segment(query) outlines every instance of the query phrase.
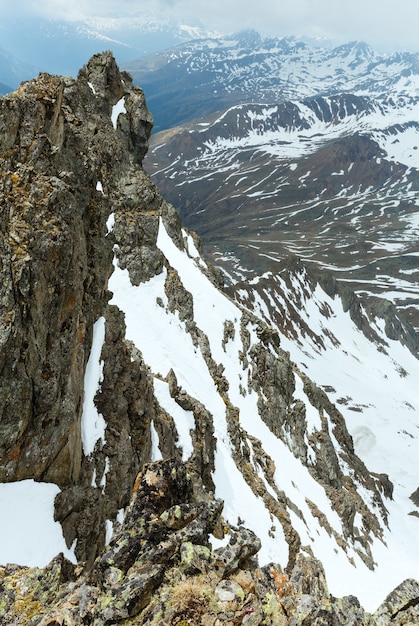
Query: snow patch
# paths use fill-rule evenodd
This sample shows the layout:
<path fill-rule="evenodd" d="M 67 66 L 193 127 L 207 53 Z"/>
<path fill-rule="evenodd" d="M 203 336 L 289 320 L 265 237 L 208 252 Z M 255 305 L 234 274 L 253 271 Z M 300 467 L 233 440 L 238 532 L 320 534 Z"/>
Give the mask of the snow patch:
<path fill-rule="evenodd" d="M 95 323 L 93 329 L 93 337 L 90 355 L 87 363 L 84 380 L 84 394 L 83 407 L 81 421 L 81 430 L 83 450 L 86 457 L 93 453 L 97 441 L 101 440 L 105 444 L 105 437 L 106 423 L 103 417 L 98 411 L 94 402 L 94 399 L 103 379 L 103 371 L 104 363 L 100 359 L 101 353 L 105 338 L 105 317 L 100 317 Z"/>
<path fill-rule="evenodd" d="M 45 567 L 55 556 L 61 552 L 74 563 L 78 562 L 74 553 L 75 543 L 69 550 L 65 542 L 59 522 L 54 522 L 54 499 L 61 492 L 56 484 L 35 482 L 32 478 L 18 482 L 0 484 L 0 564 L 15 563 L 22 566 L 35 567 Z"/>
<path fill-rule="evenodd" d="M 111 520 L 106 520 L 105 523 L 105 545 L 109 545 L 113 535 L 113 524 Z"/>
<path fill-rule="evenodd" d="M 168 384 L 155 378 L 154 385 L 155 395 L 160 404 L 174 419 L 179 438 L 179 444 L 182 449 L 182 460 L 185 462 L 190 458 L 193 452 L 193 446 L 190 431 L 195 428 L 195 421 L 192 411 L 187 411 L 180 407 L 170 395 Z"/>
<path fill-rule="evenodd" d="M 152 449 L 151 452 L 151 460 L 152 462 L 163 459 L 159 446 L 159 437 L 154 425 L 155 424 L 152 420 L 150 424 L 151 436 Z"/>
<path fill-rule="evenodd" d="M 112 108 L 111 118 L 114 129 L 118 128 L 117 127 L 117 122 L 118 118 L 121 113 L 125 113 L 127 112 L 125 106 L 125 97 L 124 95 Z"/>
<path fill-rule="evenodd" d="M 107 230 L 107 234 L 111 233 L 113 229 L 115 222 L 115 213 L 111 213 L 108 218 L 107 222 L 106 223 Z"/>

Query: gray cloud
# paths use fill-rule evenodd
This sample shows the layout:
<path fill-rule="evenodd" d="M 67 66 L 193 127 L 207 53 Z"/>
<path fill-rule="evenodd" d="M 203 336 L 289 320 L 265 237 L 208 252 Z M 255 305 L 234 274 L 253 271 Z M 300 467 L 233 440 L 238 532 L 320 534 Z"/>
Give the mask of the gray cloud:
<path fill-rule="evenodd" d="M 204 5 L 194 0 L 13 0 L 9 5 L 14 14 L 25 13 L 39 13 L 53 17 L 67 17 L 73 19 L 89 15 L 118 15 L 145 10 L 153 10 L 163 15 L 198 20 L 206 27 L 223 32 L 231 32 L 247 28 L 254 28 L 267 35 L 290 35 L 323 37 L 342 42 L 356 39 L 366 41 L 379 49 L 408 49 L 419 52 L 419 40 L 417 34 L 417 25 L 419 21 L 419 0 L 355 0 L 339 3 L 334 0 L 250 0 L 207 0 Z M 7 5 L 0 8 L 0 17 L 7 12 Z"/>

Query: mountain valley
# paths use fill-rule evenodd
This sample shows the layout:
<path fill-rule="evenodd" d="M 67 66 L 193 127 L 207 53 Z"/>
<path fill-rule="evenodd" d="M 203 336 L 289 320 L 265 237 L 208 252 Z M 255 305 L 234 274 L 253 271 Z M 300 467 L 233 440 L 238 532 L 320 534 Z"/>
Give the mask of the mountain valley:
<path fill-rule="evenodd" d="M 154 135 L 146 166 L 167 198 L 177 207 L 185 223 L 201 235 L 207 255 L 234 280 L 271 270 L 290 254 L 299 257 L 318 270 L 329 272 L 358 293 L 372 293 L 392 300 L 417 329 L 419 324 L 417 283 L 418 228 L 417 213 L 418 192 L 419 100 L 417 62 L 415 55 L 380 58 L 365 46 L 352 45 L 328 51 L 311 49 L 304 43 L 259 41 L 260 55 L 254 58 L 238 36 L 234 46 L 231 40 L 212 47 L 208 59 L 213 77 L 207 85 L 217 85 L 217 98 L 246 97 L 255 103 L 237 104 L 220 113 L 165 130 Z M 202 60 L 209 43 L 182 46 L 173 63 L 180 65 L 185 75 L 194 75 L 197 58 Z M 228 63 L 223 80 L 218 80 L 217 67 L 226 56 Z M 291 63 L 293 67 L 291 87 L 286 81 Z M 155 69 L 150 74 L 155 83 L 159 72 Z M 267 64 L 272 72 L 270 82 L 266 76 Z M 188 111 L 189 96 L 187 91 L 183 96 Z M 146 71 L 140 75 L 147 85 Z M 176 100 L 176 81 L 172 91 Z M 196 88 L 192 77 L 191 90 Z"/>

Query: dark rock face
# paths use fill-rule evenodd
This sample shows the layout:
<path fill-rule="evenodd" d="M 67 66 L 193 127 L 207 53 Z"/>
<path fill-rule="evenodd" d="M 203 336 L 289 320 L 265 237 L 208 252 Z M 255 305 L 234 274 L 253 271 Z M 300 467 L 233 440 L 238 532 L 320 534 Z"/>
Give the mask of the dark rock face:
<path fill-rule="evenodd" d="M 152 415 L 152 387 L 143 361 L 125 341 L 123 316 L 108 305 L 107 281 L 112 271 L 113 246 L 118 239 L 119 224 L 114 237 L 108 235 L 106 223 L 111 211 L 120 208 L 125 212 L 120 223 L 129 237 L 155 240 L 157 217 L 144 218 L 141 231 L 135 227 L 132 208 L 152 214 L 161 199 L 140 169 L 152 123 L 141 90 L 133 88 L 129 76 L 120 73 L 110 52 L 95 56 L 81 71 L 77 80 L 42 75 L 0 101 L 0 149 L 2 165 L 0 248 L 2 263 L 2 280 L 0 286 L 0 368 L 3 382 L 0 388 L 0 479 L 4 482 L 31 477 L 56 483 L 66 490 L 57 504 L 57 519 L 61 520 L 69 543 L 77 536 L 84 535 L 77 552 L 82 560 L 94 558 L 97 550 L 98 529 L 103 527 L 103 518 L 114 519 L 117 510 L 128 503 L 133 480 L 150 451 L 149 431 L 145 414 Z M 106 317 L 106 337 L 103 349 L 106 362 L 98 405 L 109 425 L 105 447 L 97 451 L 95 462 L 82 455 L 81 423 L 85 366 L 90 353 L 93 323 L 101 316 Z M 91 487 L 93 470 L 97 470 L 99 484 L 107 456 L 110 464 L 104 511 L 96 484 Z M 124 97 L 125 113 L 112 128 L 112 109 Z M 129 267 L 139 261 L 129 257 L 124 261 Z"/>
<path fill-rule="evenodd" d="M 42 74 L 37 81 L 23 85 L 17 97 L 2 100 L 2 153 L 6 175 L 3 190 L 2 213 L 4 262 L 6 279 L 2 300 L 4 304 L 2 354 L 2 375 L 11 381 L 10 385 L 2 385 L 2 480 L 34 476 L 62 484 L 78 480 L 81 466 L 80 411 L 83 374 L 91 340 L 86 334 L 106 301 L 106 274 L 102 264 L 110 265 L 110 245 L 100 250 L 94 246 L 105 233 L 107 211 L 95 189 L 92 171 L 90 182 L 84 168 L 80 171 L 76 158 L 77 150 L 83 158 L 82 120 L 74 118 L 71 106 L 71 120 L 65 120 L 64 80 Z M 44 460 L 40 454 L 45 439 L 49 440 L 51 454 Z M 76 184 L 72 193 L 72 180 L 76 173 L 84 178 L 82 185 Z"/>

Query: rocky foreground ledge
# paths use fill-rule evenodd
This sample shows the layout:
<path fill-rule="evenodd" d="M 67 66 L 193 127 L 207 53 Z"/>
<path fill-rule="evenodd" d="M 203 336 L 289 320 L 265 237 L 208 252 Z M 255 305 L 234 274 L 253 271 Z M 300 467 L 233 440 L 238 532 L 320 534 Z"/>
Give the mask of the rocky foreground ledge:
<path fill-rule="evenodd" d="M 253 532 L 241 527 L 229 531 L 229 543 L 223 547 L 213 548 L 209 536 L 223 534 L 221 513 L 224 503 L 209 497 L 202 501 L 194 496 L 192 481 L 182 463 L 171 459 L 146 465 L 137 478 L 132 499 L 123 523 L 103 552 L 88 570 L 74 565 L 59 554 L 45 569 L 31 569 L 10 565 L 0 568 L 0 621 L 1 625 L 59 626 L 115 624 L 153 626 L 177 625 L 181 626 L 239 624 L 250 626 L 267 625 L 292 626 L 333 625 L 397 626 L 419 624 L 419 583 L 407 579 L 389 595 L 373 616 L 365 612 L 354 596 L 337 599 L 329 594 L 321 562 L 311 557 L 300 555 L 292 571 L 287 574 L 278 565 L 258 566 L 256 555 L 261 543 Z"/>

